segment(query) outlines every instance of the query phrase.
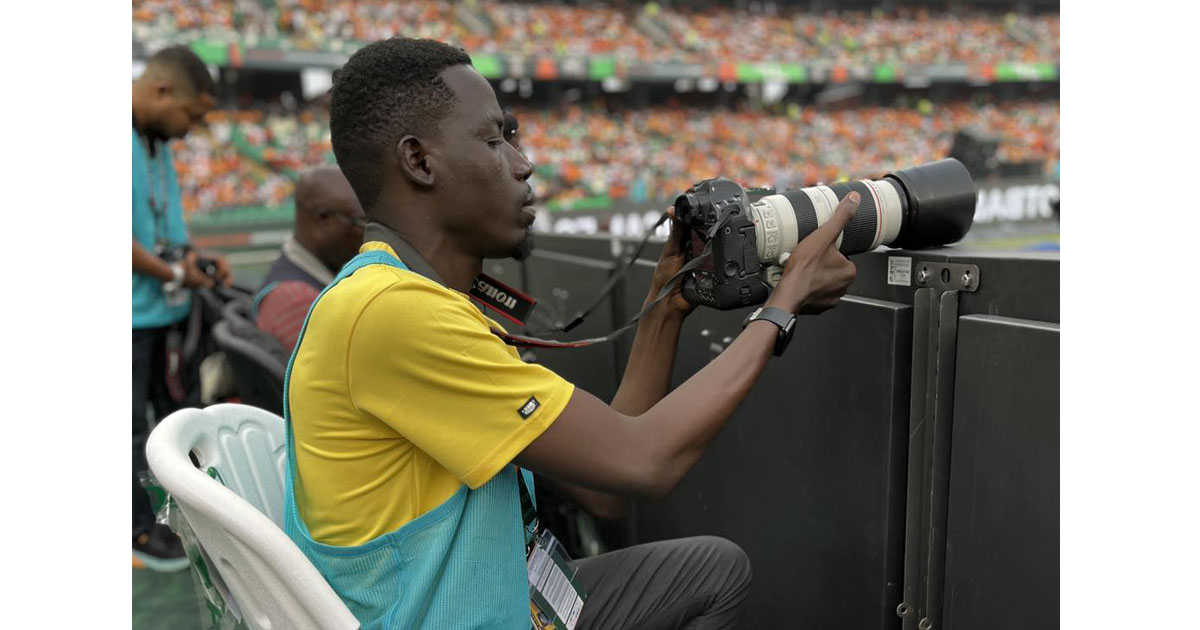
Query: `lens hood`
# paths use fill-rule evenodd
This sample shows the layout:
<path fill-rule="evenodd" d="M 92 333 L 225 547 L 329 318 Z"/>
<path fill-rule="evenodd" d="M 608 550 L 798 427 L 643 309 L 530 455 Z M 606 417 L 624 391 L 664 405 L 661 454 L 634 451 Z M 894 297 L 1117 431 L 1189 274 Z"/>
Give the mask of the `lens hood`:
<path fill-rule="evenodd" d="M 891 246 L 901 248 L 922 248 L 952 244 L 962 239 L 972 225 L 976 207 L 977 193 L 971 177 L 964 165 L 956 159 L 949 158 L 896 171 L 884 176 L 900 184 L 907 202 L 903 226 L 898 236 Z"/>

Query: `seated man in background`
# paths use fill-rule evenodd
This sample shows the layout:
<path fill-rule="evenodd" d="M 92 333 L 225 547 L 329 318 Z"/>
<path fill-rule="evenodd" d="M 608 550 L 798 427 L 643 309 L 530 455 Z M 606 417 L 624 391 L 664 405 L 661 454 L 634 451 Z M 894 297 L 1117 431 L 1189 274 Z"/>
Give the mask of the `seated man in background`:
<path fill-rule="evenodd" d="M 295 220 L 293 236 L 282 247 L 281 255 L 271 268 L 254 300 L 253 317 L 258 328 L 274 337 L 289 351 L 294 347 L 310 305 L 343 265 L 353 257 L 362 243 L 365 215 L 355 194 L 346 178 L 336 166 L 322 166 L 304 173 L 297 182 L 295 190 Z"/>

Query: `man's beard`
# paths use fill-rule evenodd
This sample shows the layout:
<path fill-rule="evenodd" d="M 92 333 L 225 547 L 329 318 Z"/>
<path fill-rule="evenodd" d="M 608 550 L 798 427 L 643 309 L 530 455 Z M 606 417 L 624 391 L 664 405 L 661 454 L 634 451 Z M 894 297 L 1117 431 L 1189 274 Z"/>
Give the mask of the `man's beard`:
<path fill-rule="evenodd" d="M 522 261 L 527 259 L 530 255 L 534 247 L 534 236 L 531 228 L 526 228 L 524 236 L 518 243 L 514 245 L 510 253 L 510 257 L 517 261 Z"/>

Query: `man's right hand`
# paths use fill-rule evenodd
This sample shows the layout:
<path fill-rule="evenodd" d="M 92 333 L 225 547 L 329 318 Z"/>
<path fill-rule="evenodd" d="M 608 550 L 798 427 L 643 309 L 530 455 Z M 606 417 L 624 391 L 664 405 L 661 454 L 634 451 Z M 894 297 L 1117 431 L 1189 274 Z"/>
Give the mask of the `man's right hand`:
<path fill-rule="evenodd" d="M 215 284 L 214 280 L 199 269 L 196 260 L 197 256 L 194 251 L 189 251 L 184 259 L 181 263 L 184 269 L 184 274 L 183 283 L 186 288 L 212 288 Z"/>
<path fill-rule="evenodd" d="M 515 458 L 519 465 L 575 484 L 610 493 L 662 497 L 675 488 L 748 393 L 765 366 L 778 335 L 774 326 L 749 326 L 718 357 L 643 413 L 621 413 L 578 387 L 557 420 Z M 766 304 L 796 312 L 819 312 L 835 306 L 856 276 L 855 266 L 836 249 L 836 239 L 853 216 L 860 198 L 853 192 L 838 206 L 830 220 L 796 245 L 785 264 L 784 274 Z"/>
<path fill-rule="evenodd" d="M 797 314 L 816 314 L 835 307 L 857 275 L 855 265 L 839 252 L 836 245 L 838 237 L 856 212 L 860 198 L 859 193 L 851 191 L 839 204 L 830 220 L 803 239 L 791 250 L 784 266 L 784 272 L 777 286 L 765 304 L 784 309 Z"/>

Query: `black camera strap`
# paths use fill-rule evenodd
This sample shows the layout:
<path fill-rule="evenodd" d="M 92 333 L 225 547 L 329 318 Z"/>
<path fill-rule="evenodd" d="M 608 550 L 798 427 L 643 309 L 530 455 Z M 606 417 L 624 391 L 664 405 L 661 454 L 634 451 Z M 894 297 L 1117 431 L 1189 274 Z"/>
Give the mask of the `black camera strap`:
<path fill-rule="evenodd" d="M 490 331 L 509 345 L 520 347 L 561 348 L 579 348 L 615 340 L 634 328 L 640 320 L 658 304 L 669 296 L 684 276 L 707 260 L 711 255 L 711 243 L 716 234 L 725 224 L 729 216 L 727 212 L 708 232 L 706 244 L 700 255 L 689 261 L 667 280 L 654 299 L 650 301 L 625 325 L 601 337 L 569 341 L 550 340 L 532 336 L 513 334 L 493 327 Z M 364 241 L 382 241 L 391 247 L 410 270 L 445 286 L 445 284 L 428 263 L 397 233 L 390 227 L 373 220 L 365 228 Z M 669 219 L 669 215 L 665 212 L 649 230 L 625 265 L 608 280 L 594 299 L 567 324 L 545 331 L 539 331 L 534 334 L 550 334 L 569 331 L 579 325 L 612 291 L 620 280 L 626 276 L 638 259 L 655 231 Z M 525 312 L 532 308 L 532 299 Z M 519 324 L 524 323 L 508 317 Z M 483 305 L 490 305 L 485 299 Z"/>
<path fill-rule="evenodd" d="M 364 230 L 364 242 L 378 241 L 387 244 L 404 263 L 408 269 L 442 286 L 447 285 L 428 262 L 424 260 L 408 242 L 389 226 L 375 220 L 370 220 Z"/>
<path fill-rule="evenodd" d="M 625 265 L 607 281 L 590 304 L 581 311 L 568 323 L 548 332 L 568 332 L 582 323 L 587 316 L 609 295 L 618 282 L 624 278 L 639 258 L 650 238 L 654 235 L 655 231 L 669 219 L 669 214 L 665 212 L 662 215 L 648 231 Z"/>
<path fill-rule="evenodd" d="M 675 274 L 665 282 L 662 288 L 654 299 L 649 302 L 625 325 L 604 336 L 593 338 L 571 341 L 557 341 L 499 332 L 493 329 L 493 333 L 499 336 L 510 345 L 528 347 L 559 348 L 574 348 L 585 347 L 614 340 L 636 327 L 639 320 L 649 312 L 659 303 L 670 295 L 676 284 L 688 272 L 699 266 L 710 252 L 706 245 L 703 255 L 695 258 L 687 263 Z"/>
<path fill-rule="evenodd" d="M 728 210 L 708 232 L 705 246 L 701 254 L 686 263 L 666 281 L 654 299 L 650 301 L 625 325 L 604 336 L 572 341 L 556 341 L 492 331 L 502 337 L 509 345 L 533 347 L 560 348 L 572 348 L 585 347 L 614 340 L 635 327 L 639 320 L 670 295 L 679 281 L 688 273 L 702 264 L 711 257 L 712 242 L 719 230 L 723 228 L 729 217 Z M 609 280 L 589 306 L 578 314 L 571 322 L 548 332 L 565 332 L 579 325 L 584 319 L 612 290 L 616 283 L 622 279 L 637 260 L 655 229 L 660 226 L 670 217 L 665 212 L 655 225 L 643 239 L 626 265 Z"/>
<path fill-rule="evenodd" d="M 518 477 L 519 492 L 522 510 L 522 520 L 526 535 L 527 553 L 532 543 L 538 532 L 540 526 L 535 503 L 532 496 L 532 490 L 529 486 L 524 474 L 519 468 L 516 473 Z"/>

